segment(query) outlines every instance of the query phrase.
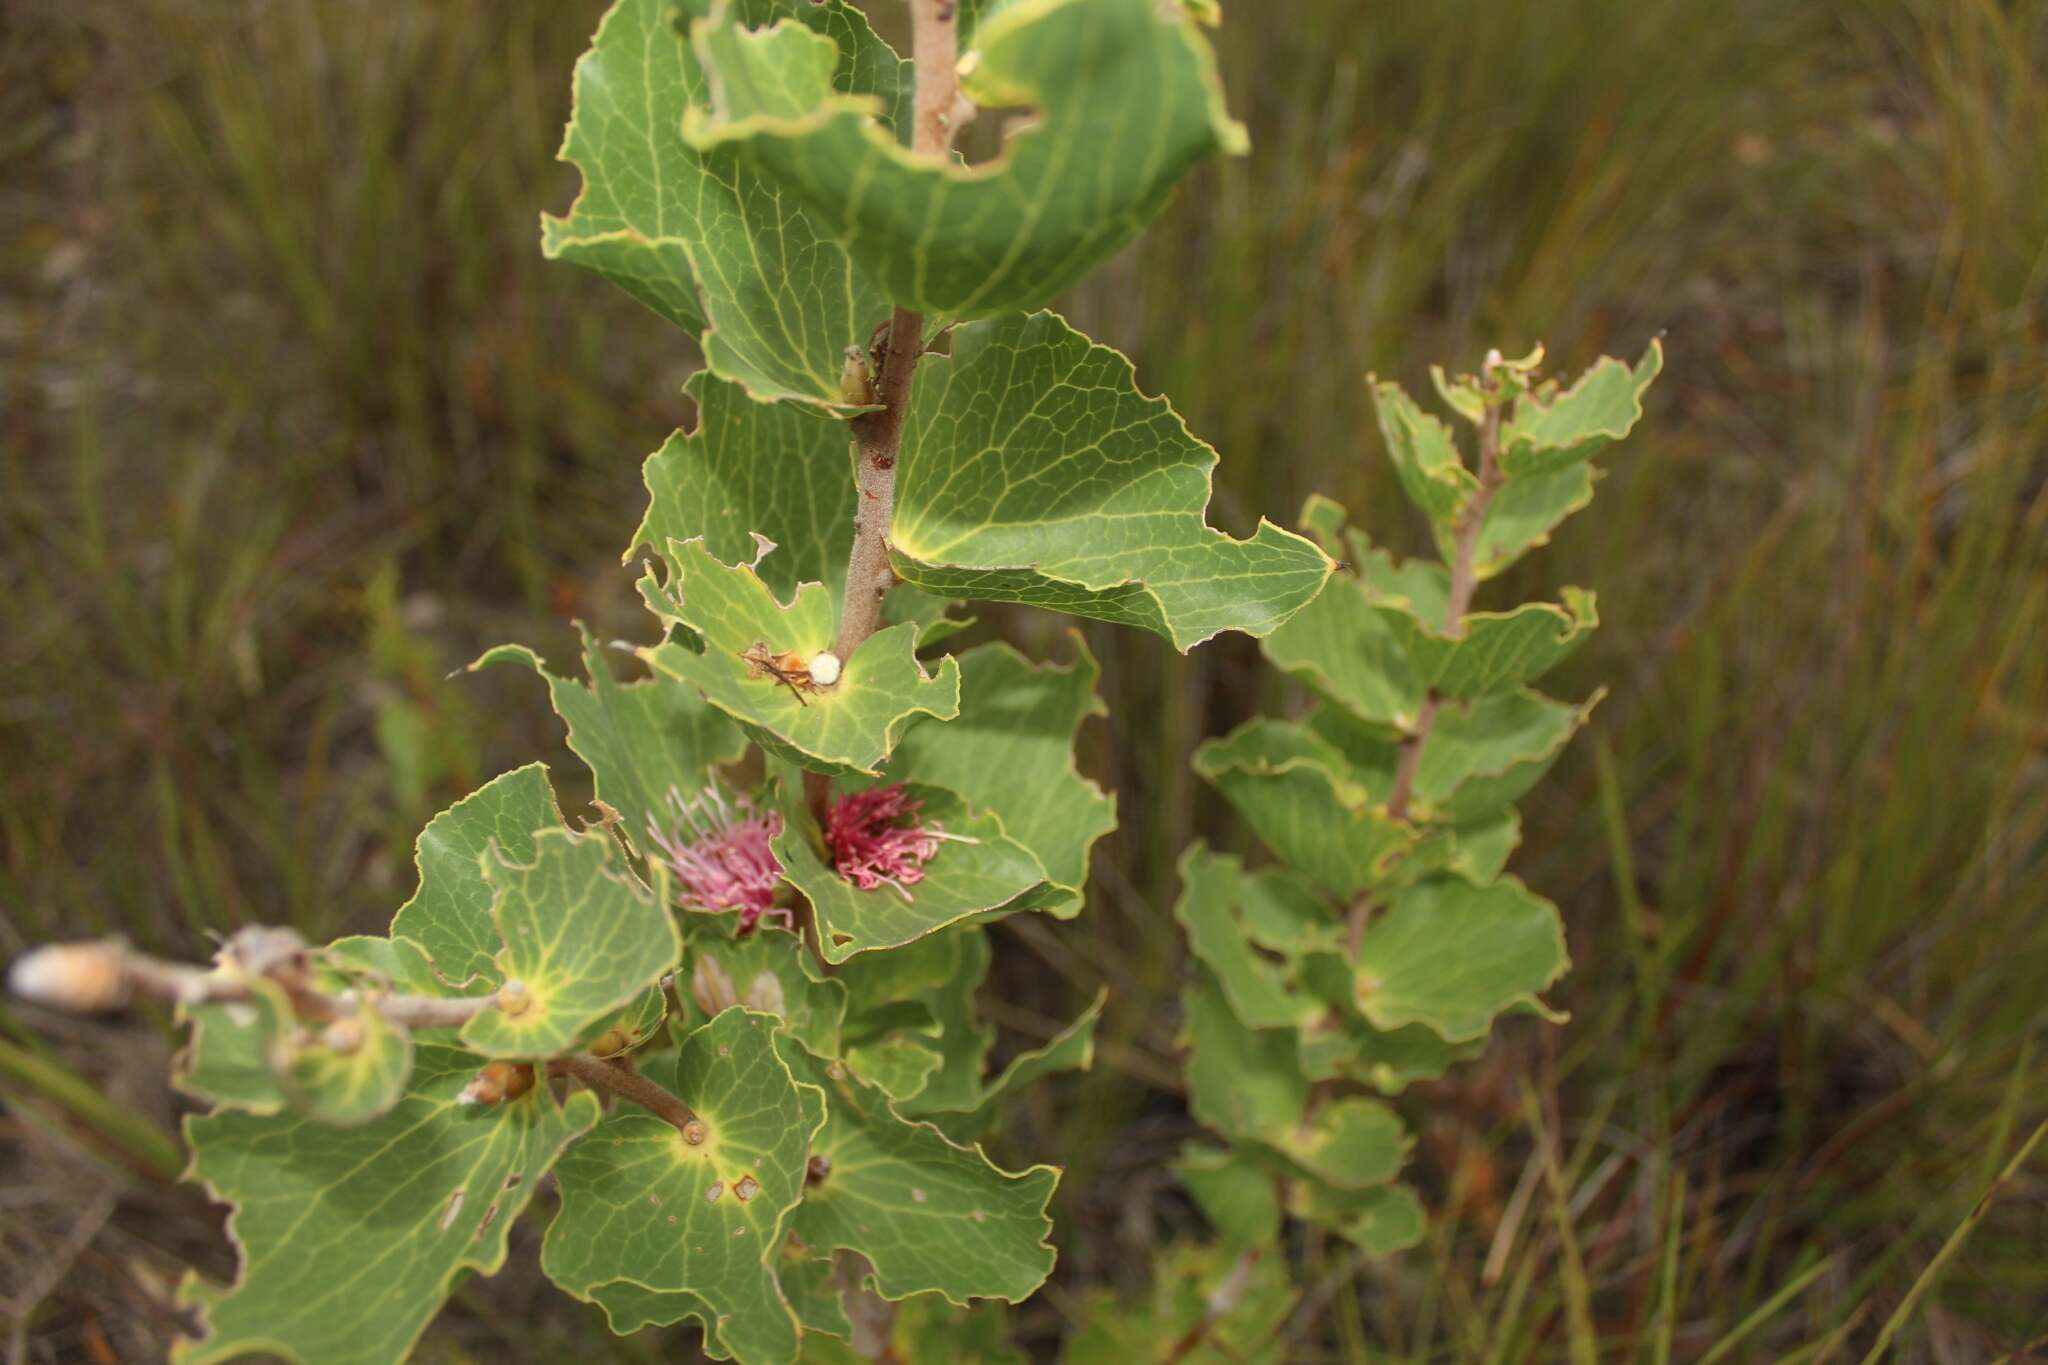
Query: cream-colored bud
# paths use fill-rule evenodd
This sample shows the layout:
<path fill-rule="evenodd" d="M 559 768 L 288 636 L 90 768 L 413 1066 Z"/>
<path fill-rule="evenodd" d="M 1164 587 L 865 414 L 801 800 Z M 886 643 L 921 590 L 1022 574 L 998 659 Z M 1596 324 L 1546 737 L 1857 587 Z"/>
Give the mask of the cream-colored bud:
<path fill-rule="evenodd" d="M 808 670 L 812 683 L 820 687 L 828 687 L 834 685 L 840 678 L 842 665 L 838 657 L 829 651 L 821 651 L 810 660 Z"/>
<path fill-rule="evenodd" d="M 327 1024 L 320 1034 L 320 1044 L 331 1051 L 344 1055 L 351 1054 L 361 1047 L 364 1039 L 364 1032 L 361 1022 L 356 1017 L 342 1017 L 334 1020 Z"/>
<path fill-rule="evenodd" d="M 131 994 L 122 963 L 122 951 L 117 945 L 93 942 L 47 945 L 16 959 L 8 974 L 8 987 L 15 996 L 43 1005 L 78 1013 L 114 1009 L 126 1004 Z"/>

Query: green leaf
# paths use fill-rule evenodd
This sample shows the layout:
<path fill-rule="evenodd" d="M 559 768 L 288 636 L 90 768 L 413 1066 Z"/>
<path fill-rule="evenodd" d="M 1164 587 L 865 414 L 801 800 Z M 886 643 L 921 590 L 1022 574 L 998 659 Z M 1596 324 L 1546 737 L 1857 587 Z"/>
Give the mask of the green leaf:
<path fill-rule="evenodd" d="M 986 933 L 979 926 L 969 925 L 932 934 L 886 954 L 865 954 L 842 967 L 839 977 L 849 987 L 848 1039 L 862 1038 L 891 1029 L 909 1029 L 931 1039 L 941 1063 L 922 1089 L 898 1095 L 901 1111 L 915 1116 L 925 1105 L 937 1110 L 963 1110 L 977 1103 L 994 1030 L 980 1020 L 974 999 L 990 968 L 992 954 Z"/>
<path fill-rule="evenodd" d="M 218 1113 L 185 1121 L 195 1177 L 234 1208 L 228 1229 L 243 1258 L 239 1282 L 227 1293 L 188 1285 L 185 1295 L 203 1306 L 205 1328 L 199 1340 L 180 1343 L 172 1358 L 192 1364 L 266 1353 L 311 1365 L 378 1365 L 404 1357 L 464 1271 L 493 1274 L 505 1260 L 507 1231 L 563 1148 L 597 1120 L 595 1097 L 576 1094 L 558 1109 L 544 1085 L 509 1103 L 479 1107 L 458 1105 L 456 1097 L 477 1069 L 474 1056 L 425 1041 L 418 1046 L 410 1089 L 393 1109 L 363 1128 L 341 1132 L 298 1114 Z"/>
<path fill-rule="evenodd" d="M 1307 728 L 1257 717 L 1221 740 L 1208 741 L 1195 752 L 1195 771 L 1216 786 L 1283 862 L 1313 878 L 1331 896 L 1343 902 L 1386 879 L 1393 864 L 1416 842 L 1414 827 L 1386 816 L 1383 790 L 1370 790 L 1350 773 L 1345 754 Z"/>
<path fill-rule="evenodd" d="M 222 1109 L 234 1109 L 261 1115 L 273 1114 L 286 1107 L 287 1100 L 269 1061 L 269 1042 L 276 1024 L 271 1016 L 246 1003 L 178 1006 L 177 1022 L 190 1024 L 186 1042 L 173 1062 L 172 1085 L 180 1091 Z"/>
<path fill-rule="evenodd" d="M 997 816 L 1005 833 L 1028 850 L 1050 884 L 1069 894 L 1070 912 L 1078 911 L 1092 845 L 1116 826 L 1115 801 L 1077 771 L 1072 753 L 1077 732 L 1085 718 L 1107 714 L 1094 686 L 1100 669 L 1079 633 L 1071 633 L 1076 658 L 1069 666 L 1034 665 L 1005 643 L 991 642 L 957 656 L 961 670 L 961 710 L 956 720 L 911 729 L 892 758 L 888 775 L 893 780 L 912 779 L 941 786 Z"/>
<path fill-rule="evenodd" d="M 1155 631 L 1184 651 L 1226 629 L 1264 636 L 1315 596 L 1330 571 L 1330 561 L 1310 542 L 1263 521 L 1254 536 L 1241 542 L 1209 527 L 1204 519 L 1216 453 L 1191 435 L 1164 399 L 1139 394 L 1129 360 L 1075 332 L 1058 316 L 1041 312 L 957 328 L 950 356 L 929 355 L 921 364 L 906 420 L 890 541 L 892 562 L 903 579 L 940 595 L 1020 602 Z"/>
<path fill-rule="evenodd" d="M 593 772 L 597 800 L 619 813 L 621 835 L 644 856 L 650 851 L 649 824 L 665 829 L 668 821 L 667 793 L 676 789 L 694 796 L 711 767 L 736 762 L 745 753 L 745 742 L 727 717 L 705 704 L 693 689 L 663 677 L 621 685 L 595 640 L 579 623 L 589 687 L 552 674 L 535 651 L 519 644 L 493 647 L 468 667 L 472 670 L 507 661 L 529 667 L 545 681 L 554 708 L 566 724 L 568 745 Z"/>
<path fill-rule="evenodd" d="M 1205 1146 L 1187 1148 L 1171 1167 L 1216 1232 L 1227 1255 L 1249 1246 L 1265 1246 L 1279 1236 L 1281 1212 L 1276 1175 L 1269 1158 L 1253 1147 L 1220 1148 Z"/>
<path fill-rule="evenodd" d="M 907 1362 L 935 1361 L 953 1365 L 1027 1365 L 1028 1358 L 1011 1343 L 1008 1309 L 999 1302 L 979 1302 L 965 1309 L 948 1304 L 941 1295 L 916 1295 L 897 1306 L 893 1339 L 897 1359 Z"/>
<path fill-rule="evenodd" d="M 1302 943 L 1316 920 L 1333 922 L 1329 912 L 1310 893 L 1289 885 L 1283 872 L 1262 879 L 1270 892 L 1298 906 L 1301 917 L 1292 934 L 1276 935 L 1281 946 L 1261 948 L 1248 931 L 1244 907 L 1248 881 L 1239 858 L 1213 853 L 1198 842 L 1183 855 L 1179 867 L 1183 889 L 1173 911 L 1188 932 L 1190 949 L 1215 978 L 1238 1019 L 1255 1030 L 1302 1027 L 1326 1011 L 1325 1002 L 1297 988 L 1288 962 L 1270 960 Z"/>
<path fill-rule="evenodd" d="M 699 371 L 685 387 L 697 402 L 697 424 L 691 432 L 675 432 L 642 466 L 650 502 L 626 554 L 643 545 L 666 557 L 670 544 L 701 538 L 710 556 L 722 563 L 742 563 L 755 553 L 755 535 L 764 536 L 781 547 L 755 567 L 771 592 L 786 598 L 803 582 L 823 583 L 830 601 L 841 598 L 853 531 L 856 492 L 850 467 L 850 441 L 846 423 L 794 404 L 754 404 L 739 387 Z"/>
<path fill-rule="evenodd" d="M 1521 1006 L 1555 1019 L 1537 995 L 1560 977 L 1568 966 L 1562 927 L 1555 907 L 1509 878 L 1481 887 L 1451 876 L 1427 880 L 1401 892 L 1386 914 L 1368 926 L 1357 961 L 1356 998 L 1360 1011 L 1383 1031 L 1420 1023 L 1452 1042 L 1481 1038 L 1500 1012 Z"/>
<path fill-rule="evenodd" d="M 913 585 L 898 583 L 883 599 L 883 620 L 888 624 L 915 624 L 919 629 L 917 647 L 921 653 L 975 624 L 978 617 L 956 617 L 950 614 L 952 608 L 960 604 L 959 599 L 927 593 Z"/>
<path fill-rule="evenodd" d="M 1427 690 L 1389 620 L 1373 608 L 1370 593 L 1358 579 L 1342 573 L 1334 575 L 1319 596 L 1261 642 L 1262 651 L 1273 665 L 1304 682 L 1331 703 L 1344 708 L 1359 721 L 1393 733 L 1411 730 L 1419 718 Z"/>
<path fill-rule="evenodd" d="M 879 1293 L 891 1299 L 935 1291 L 958 1305 L 978 1296 L 1018 1302 L 1035 1292 L 1052 1270 L 1051 1223 L 1045 1211 L 1057 1181 L 1057 1171 L 1043 1165 L 1017 1174 L 998 1170 L 977 1148 L 957 1146 L 934 1127 L 898 1117 L 885 1092 L 854 1075 L 845 1065 L 819 1061 L 792 1042 L 781 1050 L 793 1074 L 825 1090 L 828 1120 L 812 1145 L 812 1156 L 830 1162 L 828 1174 L 809 1190 L 795 1216 L 794 1231 L 810 1248 L 858 1250 L 871 1263 Z"/>
<path fill-rule="evenodd" d="M 1474 562 L 1476 576 L 1481 582 L 1496 577 L 1531 549 L 1548 543 L 1550 533 L 1569 516 L 1590 504 L 1600 471 L 1589 462 L 1581 462 L 1550 474 L 1513 480 L 1501 486 L 1487 505 L 1477 540 Z"/>
<path fill-rule="evenodd" d="M 1294 1035 L 1288 1031 L 1250 1029 L 1233 1014 L 1215 979 L 1204 973 L 1184 994 L 1186 1041 L 1191 1050 L 1187 1065 L 1190 1110 L 1198 1121 L 1231 1138 L 1263 1140 L 1297 1126 L 1308 1095 L 1308 1084 L 1296 1060 Z"/>
<path fill-rule="evenodd" d="M 1613 442 L 1625 438 L 1643 415 L 1641 397 L 1662 369 L 1663 353 L 1661 339 L 1653 339 L 1635 368 L 1610 357 L 1602 357 L 1572 387 L 1557 395 L 1541 391 L 1521 397 L 1501 431 L 1500 466 L 1508 480 L 1542 477 L 1589 459 Z"/>
<path fill-rule="evenodd" d="M 674 923 L 666 908 L 634 877 L 610 836 L 601 830 L 582 835 L 558 829 L 541 831 L 533 841 L 532 861 L 519 861 L 494 846 L 482 860 L 484 876 L 494 893 L 490 916 L 503 945 L 492 962 L 496 980 L 524 984 L 527 1003 L 515 1013 L 501 1007 L 479 1013 L 460 1031 L 464 1045 L 486 1056 L 527 1058 L 555 1056 L 570 1050 L 615 1011 L 632 1002 L 674 966 L 680 946 Z"/>
<path fill-rule="evenodd" d="M 1405 1158 L 1409 1143 L 1400 1120 L 1385 1104 L 1357 1096 L 1345 1096 L 1319 1104 L 1306 1119 L 1286 1126 L 1267 1140 L 1297 1166 L 1324 1183 L 1344 1190 L 1379 1185 L 1394 1176 Z"/>
<path fill-rule="evenodd" d="M 453 993 L 435 973 L 431 960 L 419 944 L 405 937 L 356 936 L 340 938 L 320 950 L 319 957 L 324 967 L 352 978 L 354 983 L 389 992 L 428 995 L 448 995 Z"/>
<path fill-rule="evenodd" d="M 797 934 L 762 923 L 745 937 L 732 937 L 725 921 L 692 920 L 676 991 L 682 1008 L 676 1026 L 685 1031 L 693 1030 L 733 1004 L 781 1019 L 785 1031 L 814 1051 L 826 1056 L 838 1055 L 847 994 L 844 983 L 824 976 Z"/>
<path fill-rule="evenodd" d="M 885 883 L 871 890 L 859 889 L 838 874 L 824 849 L 823 838 L 806 807 L 797 782 L 781 783 L 782 832 L 770 844 L 788 879 L 810 904 L 825 959 L 836 964 L 862 952 L 897 947 L 978 914 L 1002 908 L 1036 909 L 1059 899 L 1047 886 L 1042 869 L 1028 850 L 1008 837 L 994 815 L 973 810 L 945 788 L 913 784 L 909 796 L 923 803 L 916 822 L 951 836 L 923 868 L 923 880 L 901 888 Z"/>
<path fill-rule="evenodd" d="M 564 1159 L 558 1171 L 562 1205 L 542 1244 L 541 1267 L 555 1283 L 576 1298 L 604 1303 L 616 1329 L 630 1329 L 648 1313 L 698 1314 L 718 1341 L 741 1362 L 788 1362 L 797 1352 L 798 1324 L 777 1280 L 778 1262 L 790 1213 L 804 1198 L 805 1162 L 815 1132 L 815 1099 L 809 1107 L 775 1047 L 777 1020 L 736 1007 L 690 1034 L 677 1055 L 671 1084 L 708 1129 L 703 1142 L 693 1145 L 664 1120 L 636 1112 L 612 1115 Z M 649 1304 L 646 1294 L 602 1291 L 618 1281 L 659 1295 L 690 1295 L 702 1306 Z"/>
<path fill-rule="evenodd" d="M 1105 987 L 1079 1016 L 1041 1047 L 1016 1055 L 997 1078 L 985 1085 L 973 1104 L 918 1105 L 918 1115 L 929 1119 L 954 1140 L 964 1142 L 980 1136 L 1000 1118 L 1004 1101 L 1043 1076 L 1069 1071 L 1087 1071 L 1093 1064 L 1095 1027 L 1108 996 Z"/>
<path fill-rule="evenodd" d="M 257 1010 L 268 1015 L 268 1059 L 282 1092 L 294 1108 L 335 1127 L 360 1127 L 389 1111 L 402 1098 L 414 1061 L 413 1039 L 404 1028 L 388 1023 L 376 1009 L 359 1006 L 354 1012 L 317 1029 L 298 1025 L 281 990 L 273 986 L 257 995 Z"/>
<path fill-rule="evenodd" d="M 877 773 L 903 730 L 918 716 L 952 719 L 959 709 L 959 668 L 950 657 L 942 661 L 935 676 L 927 674 L 914 655 L 917 627 L 903 624 L 875 632 L 845 661 L 837 684 L 814 690 L 787 683 L 747 658 L 794 654 L 805 660 L 830 649 L 836 633 L 835 602 L 820 583 L 802 583 L 788 605 L 779 602 L 755 570 L 773 547 L 761 540 L 761 557 L 750 565 L 729 566 L 712 557 L 702 541 L 670 542 L 668 556 L 677 569 L 675 616 L 702 636 L 702 653 L 672 640 L 639 652 L 659 673 L 690 683 L 715 707 L 739 720 L 754 740 L 770 752 L 815 771 L 852 775 Z"/>
<path fill-rule="evenodd" d="M 418 890 L 398 911 L 391 926 L 392 937 L 410 939 L 426 951 L 439 977 L 459 987 L 479 980 L 494 986 L 500 981 L 494 959 L 501 946 L 491 915 L 493 892 L 482 873 L 482 859 L 491 847 L 507 858 L 523 860 L 535 857 L 537 833 L 563 824 L 543 764 L 533 763 L 497 777 L 433 818 L 416 841 L 415 861 L 419 874 Z"/>
<path fill-rule="evenodd" d="M 983 108 L 1031 106 L 1038 118 L 1008 139 L 997 162 L 976 167 L 908 152 L 877 118 L 886 112 L 880 99 L 838 93 L 829 82 L 832 52 L 819 38 L 787 23 L 765 33 L 742 33 L 731 23 L 696 29 L 698 53 L 716 72 L 714 117 L 693 109 L 684 122 L 684 138 L 709 156 L 736 149 L 755 176 L 798 197 L 845 242 L 859 264 L 902 306 L 938 316 L 980 317 L 1042 305 L 1132 239 L 1163 207 L 1176 180 L 1214 152 L 1243 152 L 1247 137 L 1225 113 L 1213 56 L 1189 23 L 1149 0 L 1049 0 L 1003 7 L 979 24 L 963 68 L 965 93 Z"/>
<path fill-rule="evenodd" d="M 1397 383 L 1368 376 L 1378 424 L 1401 486 L 1412 502 L 1423 512 L 1446 561 L 1455 556 L 1455 524 L 1480 485 L 1477 476 L 1462 462 L 1452 430 L 1438 418 L 1422 410 Z"/>
<path fill-rule="evenodd" d="M 1490 823 L 1542 778 L 1604 694 L 1597 693 L 1581 706 L 1568 706 L 1523 689 L 1469 702 L 1443 705 L 1420 752 L 1409 811 L 1413 820 L 1462 825 Z M 1325 707 L 1310 717 L 1304 739 L 1299 731 L 1287 737 L 1294 744 L 1321 743 L 1312 755 L 1325 765 L 1335 766 L 1374 800 L 1383 800 L 1391 788 L 1398 757 L 1397 747 Z M 1341 751 L 1344 763 L 1330 757 Z"/>
<path fill-rule="evenodd" d="M 788 397 L 835 410 L 846 408 L 839 383 L 845 347 L 861 343 L 890 310 L 887 298 L 830 237 L 829 225 L 776 184 L 743 165 L 734 148 L 694 148 L 682 137 L 686 112 L 711 100 L 712 82 L 686 36 L 690 23 L 711 13 L 711 0 L 617 0 L 575 71 L 573 112 L 560 156 L 583 171 L 584 187 L 567 218 L 543 220 L 543 252 L 594 269 L 700 339 L 708 367 L 761 401 Z M 813 6 L 792 0 L 757 0 L 729 7 L 739 22 L 763 23 L 787 16 L 818 31 L 821 86 L 866 100 L 884 114 L 907 89 L 903 64 L 873 34 L 859 11 L 839 2 Z"/>
<path fill-rule="evenodd" d="M 1312 1081 L 1346 1079 L 1369 1085 L 1386 1095 L 1398 1094 L 1414 1081 L 1440 1078 L 1457 1061 L 1469 1059 L 1483 1050 L 1484 1038 L 1453 1044 L 1419 1023 L 1384 1031 L 1372 1024 L 1359 1007 L 1355 968 L 1348 958 L 1335 951 L 1318 951 L 1303 955 L 1300 965 L 1303 984 L 1326 1003 L 1328 1011 L 1300 1030 L 1298 1057 L 1304 1074 Z"/>
<path fill-rule="evenodd" d="M 1463 635 L 1453 636 L 1442 628 L 1447 606 L 1449 573 L 1440 565 L 1411 561 L 1397 569 L 1384 551 L 1373 551 L 1360 567 L 1365 599 L 1384 623 L 1407 665 L 1400 672 L 1407 696 L 1416 700 L 1428 689 L 1450 699 L 1475 699 L 1532 681 L 1568 657 L 1598 623 L 1594 594 L 1572 587 L 1562 589 L 1563 607 L 1534 602 L 1507 612 L 1472 612 L 1463 617 Z M 1412 728 L 1397 717 L 1399 728 Z"/>
<path fill-rule="evenodd" d="M 844 1309 L 842 1297 L 834 1276 L 834 1267 L 829 1257 L 811 1255 L 807 1248 L 798 1253 L 799 1243 L 793 1240 L 785 1244 L 780 1280 L 784 1296 L 797 1314 L 804 1336 L 808 1340 L 815 1334 L 823 1334 L 843 1341 L 852 1339 L 852 1328 Z"/>
<path fill-rule="evenodd" d="M 1290 1344 L 1282 1330 L 1298 1298 L 1284 1257 L 1272 1248 L 1250 1247 L 1241 1252 L 1221 1247 L 1180 1244 L 1169 1248 L 1157 1260 L 1148 1292 L 1135 1301 L 1124 1301 L 1108 1290 L 1091 1291 L 1082 1303 L 1080 1330 L 1069 1340 L 1063 1358 L 1066 1365 L 1126 1365 L 1157 1360 L 1174 1343 L 1193 1340 L 1197 1343 L 1177 1358 L 1180 1365 L 1277 1365 L 1289 1359 Z M 1217 1317 L 1211 1310 L 1212 1294 L 1227 1283 L 1232 1287 L 1227 1310 Z"/>
<path fill-rule="evenodd" d="M 1427 1218 L 1415 1193 L 1404 1185 L 1385 1185 L 1359 1191 L 1344 1191 L 1303 1181 L 1290 1188 L 1289 1212 L 1300 1219 L 1327 1227 L 1375 1257 L 1384 1257 L 1418 1244 L 1424 1235 Z"/>

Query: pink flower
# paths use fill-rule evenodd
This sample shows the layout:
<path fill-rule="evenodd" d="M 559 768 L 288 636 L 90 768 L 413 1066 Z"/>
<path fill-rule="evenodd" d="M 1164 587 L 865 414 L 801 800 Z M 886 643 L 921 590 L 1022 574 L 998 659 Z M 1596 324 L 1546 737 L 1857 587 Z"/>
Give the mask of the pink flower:
<path fill-rule="evenodd" d="M 673 786 L 667 796 L 674 814 L 672 826 L 665 831 L 650 815 L 648 832 L 680 884 L 677 901 L 685 909 L 711 913 L 739 910 L 738 934 L 748 934 L 764 916 L 792 920 L 791 912 L 774 904 L 783 870 L 769 843 L 783 831 L 779 812 L 756 813 L 747 797 L 737 797 L 728 802 L 714 781 L 695 800 L 685 801 Z"/>
<path fill-rule="evenodd" d="M 828 810 L 823 834 L 838 874 L 859 889 L 870 890 L 886 883 L 910 900 L 909 887 L 924 879 L 924 865 L 936 855 L 942 842 L 978 842 L 970 837 L 947 834 L 936 823 L 920 825 L 915 819 L 923 804 L 908 797 L 902 782 L 848 794 L 837 799 Z"/>

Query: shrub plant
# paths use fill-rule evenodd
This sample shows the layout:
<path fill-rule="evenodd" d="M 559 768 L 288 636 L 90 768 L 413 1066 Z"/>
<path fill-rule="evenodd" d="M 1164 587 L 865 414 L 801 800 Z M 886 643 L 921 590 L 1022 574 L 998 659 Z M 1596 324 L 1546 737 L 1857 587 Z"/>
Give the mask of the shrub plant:
<path fill-rule="evenodd" d="M 1196 761 L 1275 854 L 1269 867 L 1191 850 L 1180 911 L 1198 964 L 1187 997 L 1191 1108 L 1226 1144 L 1188 1153 L 1181 1172 L 1222 1239 L 1188 1263 L 1225 1268 L 1205 1300 L 1169 1287 L 1166 1312 L 1103 1315 L 1074 1342 L 1083 1357 L 1130 1333 L 1240 1334 L 1253 1281 L 1284 1291 L 1283 1213 L 1389 1252 L 1415 1236 L 1420 1207 L 1393 1181 L 1405 1144 L 1384 1094 L 1478 1049 L 1499 1012 L 1531 1009 L 1565 963 L 1555 911 L 1501 872 L 1517 833 L 1512 807 L 1586 715 L 1525 688 L 1594 624 L 1590 593 L 1502 614 L 1470 611 L 1474 592 L 1590 497 L 1593 453 L 1628 430 L 1661 356 L 1601 364 L 1569 391 L 1536 380 L 1534 357 L 1438 384 L 1445 402 L 1478 431 L 1476 463 L 1394 386 L 1377 388 L 1387 444 L 1447 563 L 1397 563 L 1312 500 L 1302 537 L 1266 523 L 1240 541 L 1206 524 L 1213 452 L 1109 350 L 1038 308 L 1131 240 L 1202 158 L 1241 151 L 1193 0 L 912 0 L 913 61 L 905 61 L 843 0 L 616 0 L 579 67 L 563 155 L 584 177 L 572 209 L 543 223 L 544 252 L 596 271 L 678 326 L 702 351 L 694 423 L 646 460 L 647 511 L 626 552 L 651 617 L 632 682 L 586 632 L 580 679 L 516 645 L 479 658 L 537 673 L 596 787 L 590 814 L 566 819 L 539 763 L 504 773 L 433 819 L 417 839 L 418 888 L 382 935 L 309 946 L 285 929 L 245 928 L 204 968 L 159 961 L 107 942 L 42 948 L 12 970 L 19 994 L 84 1009 L 168 997 L 190 1029 L 174 1082 L 210 1110 L 186 1120 L 192 1175 L 230 1207 L 238 1278 L 184 1286 L 199 1329 L 179 1360 L 270 1354 L 315 1363 L 401 1360 L 462 1278 L 503 1264 L 509 1228 L 552 1180 L 540 1268 L 621 1331 L 694 1320 L 711 1355 L 750 1363 L 876 1356 L 947 1360 L 999 1349 L 1000 1321 L 955 1310 L 1032 1295 L 1051 1271 L 1051 1166 L 1001 1170 L 975 1145 L 1016 1087 L 1089 1061 L 1098 1002 L 1048 1044 L 987 1075 L 992 1034 L 976 1010 L 994 916 L 1080 913 L 1092 844 L 1114 826 L 1114 801 L 1075 770 L 1073 733 L 1101 708 L 1079 634 L 1064 661 L 1036 661 L 999 642 L 949 651 L 964 600 L 1015 602 L 1155 632 L 1183 651 L 1227 630 L 1250 634 L 1320 698 L 1303 722 L 1257 721 L 1203 748 Z M 952 153 L 959 129 L 991 109 L 1024 119 L 985 165 Z"/>

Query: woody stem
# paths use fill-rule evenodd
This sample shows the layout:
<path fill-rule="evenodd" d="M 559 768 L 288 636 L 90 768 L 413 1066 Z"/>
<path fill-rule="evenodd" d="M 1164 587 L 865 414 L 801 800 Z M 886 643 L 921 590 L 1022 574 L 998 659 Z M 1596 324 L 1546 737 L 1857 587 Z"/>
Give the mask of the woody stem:
<path fill-rule="evenodd" d="M 893 515 L 896 467 L 913 378 L 924 348 L 924 318 L 921 313 L 898 305 L 871 351 L 877 409 L 854 416 L 848 424 L 858 453 L 855 526 L 834 652 L 846 662 L 878 626 L 883 598 L 896 579 L 888 558 L 888 537 Z M 916 69 L 913 150 L 924 156 L 943 157 L 948 153 L 958 123 L 956 0 L 912 0 L 913 47 Z M 810 810 L 822 825 L 830 782 L 823 774 L 806 774 L 805 789 Z"/>
<path fill-rule="evenodd" d="M 643 1107 L 681 1131 L 687 1131 L 695 1116 L 691 1109 L 672 1093 L 639 1073 L 617 1063 L 586 1054 L 576 1054 L 555 1059 L 548 1064 L 551 1072 L 572 1077 L 593 1089 L 607 1091 Z"/>

